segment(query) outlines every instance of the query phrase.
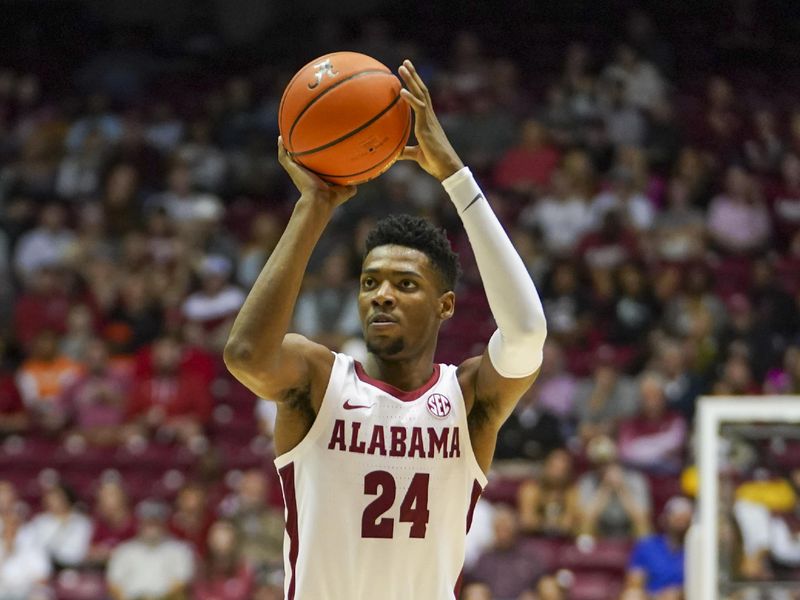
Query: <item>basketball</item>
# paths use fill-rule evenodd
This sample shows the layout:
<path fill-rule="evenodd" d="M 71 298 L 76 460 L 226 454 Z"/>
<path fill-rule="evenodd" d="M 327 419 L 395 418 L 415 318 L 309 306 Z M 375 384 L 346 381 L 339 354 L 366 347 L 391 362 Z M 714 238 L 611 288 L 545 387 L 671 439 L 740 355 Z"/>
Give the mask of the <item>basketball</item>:
<path fill-rule="evenodd" d="M 366 55 L 353 52 L 337 52 L 322 56 L 308 63 L 291 80 L 284 91 L 279 108 L 279 127 L 284 145 L 294 160 L 326 181 L 338 185 L 355 185 L 375 178 L 391 166 L 405 146 L 411 130 L 411 109 L 400 97 L 401 82 L 384 64 Z"/>

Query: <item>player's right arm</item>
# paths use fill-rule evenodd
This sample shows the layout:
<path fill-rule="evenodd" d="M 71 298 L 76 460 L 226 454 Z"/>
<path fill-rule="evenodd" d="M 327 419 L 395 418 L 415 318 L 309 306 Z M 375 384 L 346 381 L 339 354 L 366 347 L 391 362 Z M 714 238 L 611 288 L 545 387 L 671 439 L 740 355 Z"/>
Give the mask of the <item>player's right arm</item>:
<path fill-rule="evenodd" d="M 280 240 L 253 286 L 236 318 L 224 350 L 224 362 L 231 373 L 255 394 L 281 402 L 296 390 L 308 390 L 314 400 L 319 403 L 333 363 L 333 355 L 328 349 L 298 334 L 287 334 L 310 256 L 336 208 L 355 195 L 355 187 L 331 186 L 291 160 L 279 137 L 278 144 L 279 161 L 289 175 L 301 194 Z"/>

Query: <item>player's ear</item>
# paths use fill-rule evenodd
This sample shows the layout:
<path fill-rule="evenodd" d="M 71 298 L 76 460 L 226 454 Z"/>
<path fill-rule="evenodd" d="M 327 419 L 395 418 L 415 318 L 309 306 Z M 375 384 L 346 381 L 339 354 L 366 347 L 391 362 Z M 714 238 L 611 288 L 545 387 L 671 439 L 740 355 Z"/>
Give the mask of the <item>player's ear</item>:
<path fill-rule="evenodd" d="M 453 291 L 448 291 L 439 296 L 439 316 L 441 320 L 447 320 L 453 316 L 455 308 L 455 295 Z"/>

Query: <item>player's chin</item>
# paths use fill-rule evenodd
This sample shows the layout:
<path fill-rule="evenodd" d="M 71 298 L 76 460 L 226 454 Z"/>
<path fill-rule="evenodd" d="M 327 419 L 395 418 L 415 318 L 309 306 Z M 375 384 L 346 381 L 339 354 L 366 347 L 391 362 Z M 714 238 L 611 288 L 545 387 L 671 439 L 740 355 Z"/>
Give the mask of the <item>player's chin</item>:
<path fill-rule="evenodd" d="M 375 334 L 367 335 L 366 341 L 367 351 L 380 357 L 389 357 L 397 355 L 405 349 L 405 343 L 403 338 L 395 335 Z"/>

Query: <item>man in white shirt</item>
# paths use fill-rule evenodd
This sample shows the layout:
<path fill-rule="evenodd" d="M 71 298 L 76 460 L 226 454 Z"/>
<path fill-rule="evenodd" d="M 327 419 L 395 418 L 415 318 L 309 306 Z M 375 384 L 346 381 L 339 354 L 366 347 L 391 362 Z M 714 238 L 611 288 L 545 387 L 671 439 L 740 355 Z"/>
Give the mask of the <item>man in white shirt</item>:
<path fill-rule="evenodd" d="M 193 559 L 191 549 L 184 543 L 170 537 L 165 529 L 169 510 L 165 504 L 152 500 L 144 500 L 137 508 L 136 515 L 139 522 L 139 532 L 137 537 L 116 547 L 111 555 L 107 572 L 107 579 L 111 596 L 116 600 L 124 600 L 147 597 L 148 598 L 181 597 L 192 578 L 194 570 Z"/>
<path fill-rule="evenodd" d="M 44 548 L 32 543 L 23 526 L 23 511 L 18 507 L 4 512 L 0 528 L 0 600 L 40 600 L 47 597 L 44 585 L 51 574 L 52 569 L 49 558 Z"/>

